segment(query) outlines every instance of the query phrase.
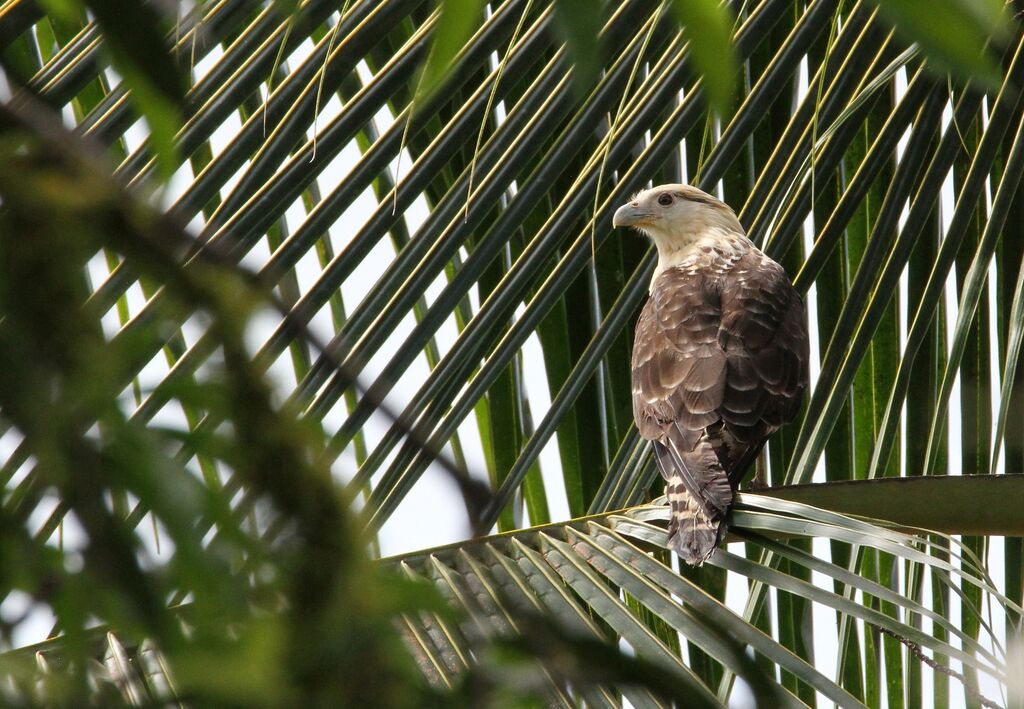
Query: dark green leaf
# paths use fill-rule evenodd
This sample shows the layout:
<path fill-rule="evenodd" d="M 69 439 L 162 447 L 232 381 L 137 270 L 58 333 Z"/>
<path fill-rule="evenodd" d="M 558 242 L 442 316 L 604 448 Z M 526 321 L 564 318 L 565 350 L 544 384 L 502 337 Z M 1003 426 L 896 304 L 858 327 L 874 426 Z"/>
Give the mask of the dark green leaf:
<path fill-rule="evenodd" d="M 729 9 L 729 5 L 720 3 L 715 0 L 672 0 L 670 7 L 674 16 L 683 27 L 689 50 L 689 56 L 695 70 L 704 80 L 703 86 L 711 106 L 723 116 L 727 116 L 731 110 L 732 100 L 740 73 L 732 43 L 733 26 L 735 19 Z"/>
<path fill-rule="evenodd" d="M 875 0 L 884 16 L 891 22 L 910 40 L 918 43 L 931 65 L 938 71 L 953 71 L 964 78 L 974 80 L 990 88 L 996 87 L 1001 83 L 1002 73 L 991 51 L 990 42 L 1003 42 L 1010 34 L 1009 18 L 1002 0 L 938 0 L 924 4 L 915 0 Z"/>

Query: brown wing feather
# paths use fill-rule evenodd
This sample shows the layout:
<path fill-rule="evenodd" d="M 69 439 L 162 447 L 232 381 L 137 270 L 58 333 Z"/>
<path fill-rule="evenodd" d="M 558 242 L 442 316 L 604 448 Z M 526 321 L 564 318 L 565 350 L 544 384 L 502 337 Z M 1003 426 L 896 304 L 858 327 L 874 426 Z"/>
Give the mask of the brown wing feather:
<path fill-rule="evenodd" d="M 705 281 L 701 276 L 689 277 L 681 269 L 672 269 L 662 274 L 641 314 L 636 329 L 632 366 L 633 372 L 634 415 L 641 435 L 650 440 L 662 439 L 667 424 L 678 425 L 691 448 L 703 429 L 719 418 L 715 412 L 721 402 L 725 384 L 726 356 L 718 342 L 718 333 L 721 317 L 720 305 L 705 292 Z M 698 403 L 692 408 L 690 402 Z"/>
<path fill-rule="evenodd" d="M 642 437 L 654 441 L 659 468 L 669 485 L 670 499 L 674 486 L 684 485 L 688 498 L 676 497 L 669 529 L 674 548 L 690 563 L 701 563 L 715 547 L 706 543 L 710 530 L 717 530 L 716 542 L 722 535 L 721 521 L 733 499 L 733 491 L 771 433 L 796 414 L 808 381 L 808 345 L 804 305 L 782 268 L 755 249 L 737 259 L 716 258 L 698 268 L 668 268 L 658 278 L 637 324 L 633 358 L 633 399 L 635 420 Z M 701 518 L 689 524 L 687 515 L 693 510 Z M 689 528 L 699 530 L 688 535 L 679 533 Z"/>
<path fill-rule="evenodd" d="M 758 446 L 784 423 L 792 419 L 798 411 L 808 379 L 808 339 L 803 301 L 790 283 L 783 268 L 756 250 L 743 258 L 722 279 L 722 317 L 718 340 L 727 357 L 726 394 L 719 412 L 725 425 L 725 432 L 740 442 Z M 743 471 L 730 465 L 730 474 L 742 476 Z"/>

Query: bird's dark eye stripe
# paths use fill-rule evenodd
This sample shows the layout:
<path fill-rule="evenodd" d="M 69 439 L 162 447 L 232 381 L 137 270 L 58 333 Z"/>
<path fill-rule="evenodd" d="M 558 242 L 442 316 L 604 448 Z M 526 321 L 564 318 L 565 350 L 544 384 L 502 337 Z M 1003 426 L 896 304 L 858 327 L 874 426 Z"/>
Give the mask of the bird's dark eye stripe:
<path fill-rule="evenodd" d="M 673 194 L 680 199 L 707 204 L 711 204 L 711 201 L 706 198 L 695 195 L 688 195 L 680 192 Z"/>

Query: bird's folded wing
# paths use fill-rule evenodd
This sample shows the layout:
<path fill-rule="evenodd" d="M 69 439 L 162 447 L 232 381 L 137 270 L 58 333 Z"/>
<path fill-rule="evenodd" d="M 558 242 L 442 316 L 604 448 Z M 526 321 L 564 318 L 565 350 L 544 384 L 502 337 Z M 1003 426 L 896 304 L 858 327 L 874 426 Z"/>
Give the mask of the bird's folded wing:
<path fill-rule="evenodd" d="M 781 267 L 754 250 L 723 269 L 667 269 L 658 279 L 638 322 L 633 355 L 633 402 L 635 419 L 642 437 L 663 444 L 658 463 L 664 476 L 677 471 L 689 490 L 709 514 L 724 497 L 717 471 L 723 470 L 734 486 L 768 436 L 797 411 L 807 382 L 807 336 L 803 304 Z M 707 450 L 696 450 L 709 441 L 720 465 L 699 469 L 699 461 L 707 459 Z"/>

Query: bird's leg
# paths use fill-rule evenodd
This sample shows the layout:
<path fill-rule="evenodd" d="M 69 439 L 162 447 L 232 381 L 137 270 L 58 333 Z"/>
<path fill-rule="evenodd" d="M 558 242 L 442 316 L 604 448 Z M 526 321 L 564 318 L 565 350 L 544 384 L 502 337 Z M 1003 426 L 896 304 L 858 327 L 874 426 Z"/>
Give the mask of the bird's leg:
<path fill-rule="evenodd" d="M 767 466 L 766 447 L 762 447 L 755 462 L 755 473 L 751 483 L 751 490 L 759 490 L 769 487 L 767 476 Z"/>

